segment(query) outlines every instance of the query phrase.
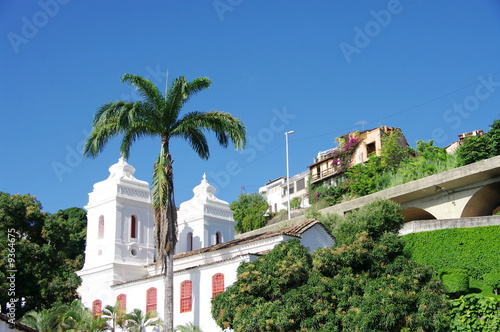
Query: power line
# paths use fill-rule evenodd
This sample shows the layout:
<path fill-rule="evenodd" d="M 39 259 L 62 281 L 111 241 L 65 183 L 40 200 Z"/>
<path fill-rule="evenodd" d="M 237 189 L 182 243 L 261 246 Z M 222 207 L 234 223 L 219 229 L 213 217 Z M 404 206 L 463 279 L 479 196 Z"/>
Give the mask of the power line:
<path fill-rule="evenodd" d="M 383 119 L 391 117 L 402 114 L 423 106 L 431 103 L 456 93 L 457 92 L 463 90 L 479 83 L 480 79 L 473 82 L 462 87 L 456 89 L 452 91 L 416 105 L 405 109 L 371 121 L 365 122 L 368 123 L 384 120 Z M 290 142 L 304 140 L 325 136 L 330 135 L 336 133 L 344 133 L 350 130 L 346 128 L 347 129 L 341 129 L 317 135 L 296 139 Z M 500 70 L 494 73 L 486 76 L 486 78 L 490 77 L 494 77 L 496 75 L 500 73 Z"/>

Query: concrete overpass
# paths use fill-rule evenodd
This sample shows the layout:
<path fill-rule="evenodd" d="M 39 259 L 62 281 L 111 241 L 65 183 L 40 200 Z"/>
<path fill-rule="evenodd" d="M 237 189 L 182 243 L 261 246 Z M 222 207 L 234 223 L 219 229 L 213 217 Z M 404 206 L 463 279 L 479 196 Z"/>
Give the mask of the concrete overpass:
<path fill-rule="evenodd" d="M 437 174 L 384 190 L 356 199 L 320 210 L 322 214 L 335 213 L 342 215 L 348 212 L 359 208 L 377 199 L 389 199 L 401 205 L 405 223 L 401 233 L 405 234 L 413 232 L 443 228 L 466 227 L 474 227 L 488 225 L 500 225 L 500 216 L 488 217 L 500 211 L 500 156 L 492 158 Z M 261 232 L 283 227 L 300 222 L 305 219 L 304 215 L 288 220 L 239 236 L 245 236 L 255 232 Z"/>

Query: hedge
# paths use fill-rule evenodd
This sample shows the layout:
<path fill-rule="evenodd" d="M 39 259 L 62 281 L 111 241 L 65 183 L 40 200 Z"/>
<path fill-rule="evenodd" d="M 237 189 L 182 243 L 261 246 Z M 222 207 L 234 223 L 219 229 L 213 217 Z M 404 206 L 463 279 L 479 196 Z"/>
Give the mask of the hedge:
<path fill-rule="evenodd" d="M 409 234 L 404 236 L 405 244 L 405 252 L 411 256 L 414 261 L 431 266 L 437 271 L 443 269 L 461 269 L 466 270 L 469 275 L 476 279 L 482 279 L 483 275 L 490 273 L 500 273 L 500 226 L 487 226 L 483 227 L 447 229 Z"/>

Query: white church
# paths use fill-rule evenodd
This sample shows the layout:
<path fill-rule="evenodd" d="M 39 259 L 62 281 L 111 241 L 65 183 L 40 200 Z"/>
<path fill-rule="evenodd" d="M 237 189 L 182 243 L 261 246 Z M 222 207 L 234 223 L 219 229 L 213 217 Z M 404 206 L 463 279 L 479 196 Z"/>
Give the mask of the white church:
<path fill-rule="evenodd" d="M 76 273 L 83 279 L 79 291 L 83 303 L 97 314 L 107 305 L 114 305 L 117 301 L 127 313 L 136 308 L 145 312 L 156 311 L 161 319 L 163 312 L 164 285 L 162 276 L 154 263 L 155 256 L 153 220 L 149 184 L 134 177 L 135 169 L 122 158 L 109 168 L 110 175 L 107 179 L 95 184 L 86 205 L 88 224 L 84 267 Z M 174 326 L 192 323 L 206 332 L 222 331 L 211 317 L 211 298 L 236 281 L 236 271 L 240 263 L 254 261 L 281 242 L 294 238 L 300 239 L 301 243 L 312 251 L 319 247 L 328 247 L 334 244 L 333 238 L 320 222 L 311 220 L 279 230 L 235 239 L 234 222 L 228 203 L 215 197 L 215 189 L 203 176 L 201 183 L 193 189 L 194 198 L 181 204 L 178 210 L 178 242 L 174 259 Z"/>

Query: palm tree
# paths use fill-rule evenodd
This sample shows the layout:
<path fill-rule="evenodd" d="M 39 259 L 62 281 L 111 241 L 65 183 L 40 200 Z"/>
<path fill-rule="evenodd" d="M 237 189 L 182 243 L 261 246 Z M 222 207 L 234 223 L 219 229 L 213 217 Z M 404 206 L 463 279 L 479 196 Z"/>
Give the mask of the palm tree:
<path fill-rule="evenodd" d="M 64 331 L 81 332 L 87 331 L 91 331 L 98 332 L 107 330 L 107 319 L 100 315 L 95 317 L 91 310 L 85 307 L 82 302 L 77 299 L 67 306 L 61 321 L 61 326 Z"/>
<path fill-rule="evenodd" d="M 140 76 L 125 74 L 121 81 L 134 85 L 144 100 L 132 102 L 124 101 L 117 101 L 104 104 L 98 110 L 94 118 L 92 131 L 84 145 L 84 156 L 96 157 L 102 151 L 109 140 L 118 135 L 123 135 L 120 151 L 124 158 L 128 158 L 132 143 L 137 139 L 147 136 L 160 138 L 161 142 L 160 152 L 153 170 L 152 189 L 157 263 L 161 265 L 161 269 L 164 274 L 165 294 L 164 312 L 165 330 L 170 332 L 173 328 L 173 257 L 177 240 L 177 215 L 174 197 L 172 158 L 170 151 L 170 140 L 176 137 L 185 139 L 202 159 L 208 159 L 210 153 L 204 130 L 214 131 L 218 143 L 226 148 L 231 140 L 237 149 L 243 149 L 246 141 L 245 127 L 241 121 L 227 113 L 218 111 L 202 112 L 190 112 L 180 117 L 181 109 L 190 97 L 210 86 L 212 82 L 207 78 L 198 78 L 189 83 L 183 76 L 174 79 L 171 87 L 163 96 L 156 86 L 148 80 Z"/>
<path fill-rule="evenodd" d="M 177 325 L 175 329 L 176 329 L 176 332 L 203 332 L 200 327 L 199 327 L 195 325 L 191 322 L 189 322 L 189 323 L 183 326 L 181 325 Z"/>
<path fill-rule="evenodd" d="M 114 306 L 108 305 L 106 305 L 104 309 L 102 311 L 102 317 L 107 320 L 108 320 L 108 323 L 110 331 L 114 332 L 116 327 L 122 327 L 125 313 L 123 309 L 120 308 L 120 304 L 118 301 Z"/>
<path fill-rule="evenodd" d="M 147 312 L 145 316 L 141 309 L 135 309 L 125 316 L 126 324 L 128 331 L 133 332 L 143 332 L 146 327 L 151 326 L 155 326 L 163 324 L 160 319 L 156 317 L 156 312 L 154 311 Z"/>
<path fill-rule="evenodd" d="M 62 331 L 60 327 L 60 314 L 59 310 L 55 309 L 44 309 L 38 312 L 34 310 L 30 311 L 25 314 L 20 322 L 35 329 L 41 332 L 45 332 Z"/>

